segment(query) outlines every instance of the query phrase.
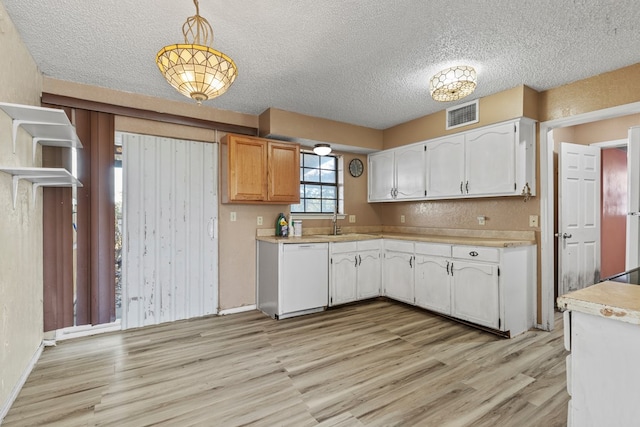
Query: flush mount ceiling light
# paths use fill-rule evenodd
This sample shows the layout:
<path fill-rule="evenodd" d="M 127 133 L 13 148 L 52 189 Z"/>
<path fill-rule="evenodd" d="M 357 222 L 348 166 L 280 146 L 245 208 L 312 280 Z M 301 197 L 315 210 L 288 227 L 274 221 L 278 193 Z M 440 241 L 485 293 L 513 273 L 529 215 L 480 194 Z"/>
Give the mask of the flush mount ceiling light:
<path fill-rule="evenodd" d="M 432 77 L 430 81 L 430 91 L 432 98 L 436 101 L 445 102 L 459 100 L 469 95 L 475 90 L 477 83 L 477 77 L 475 69 L 469 66 L 456 66 L 445 69 L 439 72 Z"/>
<path fill-rule="evenodd" d="M 184 39 L 184 44 L 167 45 L 159 51 L 156 57 L 156 62 L 161 72 L 168 82 L 182 94 L 195 100 L 199 104 L 207 100 L 212 99 L 225 93 L 237 77 L 237 68 L 233 60 L 226 55 L 209 47 L 209 42 L 213 43 L 213 29 L 206 19 L 199 15 L 199 7 L 198 0 L 193 0 L 196 7 L 196 15 L 188 18 L 182 28 Z"/>
<path fill-rule="evenodd" d="M 328 155 L 332 150 L 329 144 L 322 143 L 320 144 L 315 144 L 313 149 L 314 153 L 320 156 Z"/>

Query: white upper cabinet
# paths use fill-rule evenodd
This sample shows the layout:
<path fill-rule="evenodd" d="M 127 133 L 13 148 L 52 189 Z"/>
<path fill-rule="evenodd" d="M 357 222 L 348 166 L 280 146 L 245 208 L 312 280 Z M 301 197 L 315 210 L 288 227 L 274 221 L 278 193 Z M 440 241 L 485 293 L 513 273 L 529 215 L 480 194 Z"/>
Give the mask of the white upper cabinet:
<path fill-rule="evenodd" d="M 516 145 L 517 127 L 514 122 L 485 128 L 465 133 L 465 181 L 464 188 L 465 194 L 474 195 L 513 195 L 517 192 L 516 173 Z"/>
<path fill-rule="evenodd" d="M 395 150 L 396 187 L 395 200 L 408 199 L 417 199 L 424 198 L 425 194 L 425 144 L 416 144 L 400 148 Z"/>
<path fill-rule="evenodd" d="M 406 146 L 369 155 L 369 201 L 416 200 L 424 198 L 426 186 L 425 181 L 425 145 L 421 143 Z"/>
<path fill-rule="evenodd" d="M 436 198 L 447 197 L 456 195 L 463 196 L 463 183 L 465 179 L 464 159 L 465 157 L 465 139 L 463 134 L 458 134 L 442 138 L 427 143 L 426 155 L 427 167 L 426 165 L 427 183 L 427 197 L 432 198 Z"/>
<path fill-rule="evenodd" d="M 506 122 L 381 152 L 369 155 L 369 201 L 415 200 L 528 195 L 535 195 L 535 121 L 525 118 Z"/>
<path fill-rule="evenodd" d="M 393 200 L 395 185 L 395 180 L 394 151 L 388 150 L 369 155 L 368 159 L 369 167 L 368 181 L 369 187 L 369 193 L 368 195 L 369 201 L 384 201 Z"/>

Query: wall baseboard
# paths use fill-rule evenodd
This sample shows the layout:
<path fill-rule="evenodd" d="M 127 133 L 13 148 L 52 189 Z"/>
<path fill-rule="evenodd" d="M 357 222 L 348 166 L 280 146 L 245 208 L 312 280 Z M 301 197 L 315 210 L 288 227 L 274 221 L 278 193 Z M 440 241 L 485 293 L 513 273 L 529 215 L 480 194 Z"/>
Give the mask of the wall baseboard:
<path fill-rule="evenodd" d="M 39 359 L 43 351 L 44 347 L 44 342 L 41 342 L 38 348 L 32 357 L 30 361 L 25 370 L 21 376 L 18 382 L 14 387 L 11 393 L 8 397 L 8 399 L 4 402 L 0 408 L 0 425 L 9 411 L 9 410 L 18 396 L 21 390 Z"/>
<path fill-rule="evenodd" d="M 256 310 L 258 306 L 254 305 L 249 305 L 233 308 L 218 311 L 218 315 L 224 315 L 235 314 L 248 311 Z"/>
<path fill-rule="evenodd" d="M 121 320 L 119 319 L 114 322 L 105 324 L 74 326 L 56 330 L 54 342 L 69 339 L 89 336 L 102 333 L 113 332 L 122 330 Z"/>

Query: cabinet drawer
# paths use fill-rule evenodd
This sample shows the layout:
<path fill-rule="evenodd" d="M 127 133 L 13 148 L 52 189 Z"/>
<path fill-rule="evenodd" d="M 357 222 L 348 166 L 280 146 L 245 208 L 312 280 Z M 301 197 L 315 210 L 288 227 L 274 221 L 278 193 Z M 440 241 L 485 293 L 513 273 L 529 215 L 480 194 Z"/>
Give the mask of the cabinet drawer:
<path fill-rule="evenodd" d="M 357 247 L 359 251 L 366 250 L 374 250 L 378 249 L 378 251 L 381 247 L 381 240 L 379 239 L 375 239 L 371 240 L 365 240 L 357 241 Z"/>
<path fill-rule="evenodd" d="M 451 245 L 446 244 L 432 243 L 415 243 L 415 250 L 416 254 L 425 255 L 439 256 L 446 257 L 451 257 Z"/>
<path fill-rule="evenodd" d="M 355 252 L 357 248 L 357 242 L 355 241 L 351 241 L 347 242 L 334 242 L 330 243 L 330 252 L 332 253 L 336 253 Z"/>
<path fill-rule="evenodd" d="M 384 250 L 390 250 L 400 252 L 414 253 L 414 243 L 410 241 L 394 240 L 390 240 L 384 239 Z"/>
<path fill-rule="evenodd" d="M 471 246 L 453 246 L 452 250 L 454 258 L 490 262 L 499 262 L 500 256 L 500 251 L 498 248 Z"/>

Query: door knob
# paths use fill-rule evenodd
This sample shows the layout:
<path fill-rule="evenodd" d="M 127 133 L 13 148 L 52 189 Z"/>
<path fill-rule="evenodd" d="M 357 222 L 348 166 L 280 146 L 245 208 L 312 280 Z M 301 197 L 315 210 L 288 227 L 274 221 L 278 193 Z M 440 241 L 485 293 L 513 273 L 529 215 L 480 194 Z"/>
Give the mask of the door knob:
<path fill-rule="evenodd" d="M 562 236 L 562 238 L 567 239 L 572 238 L 572 234 L 567 233 L 563 233 Z"/>

